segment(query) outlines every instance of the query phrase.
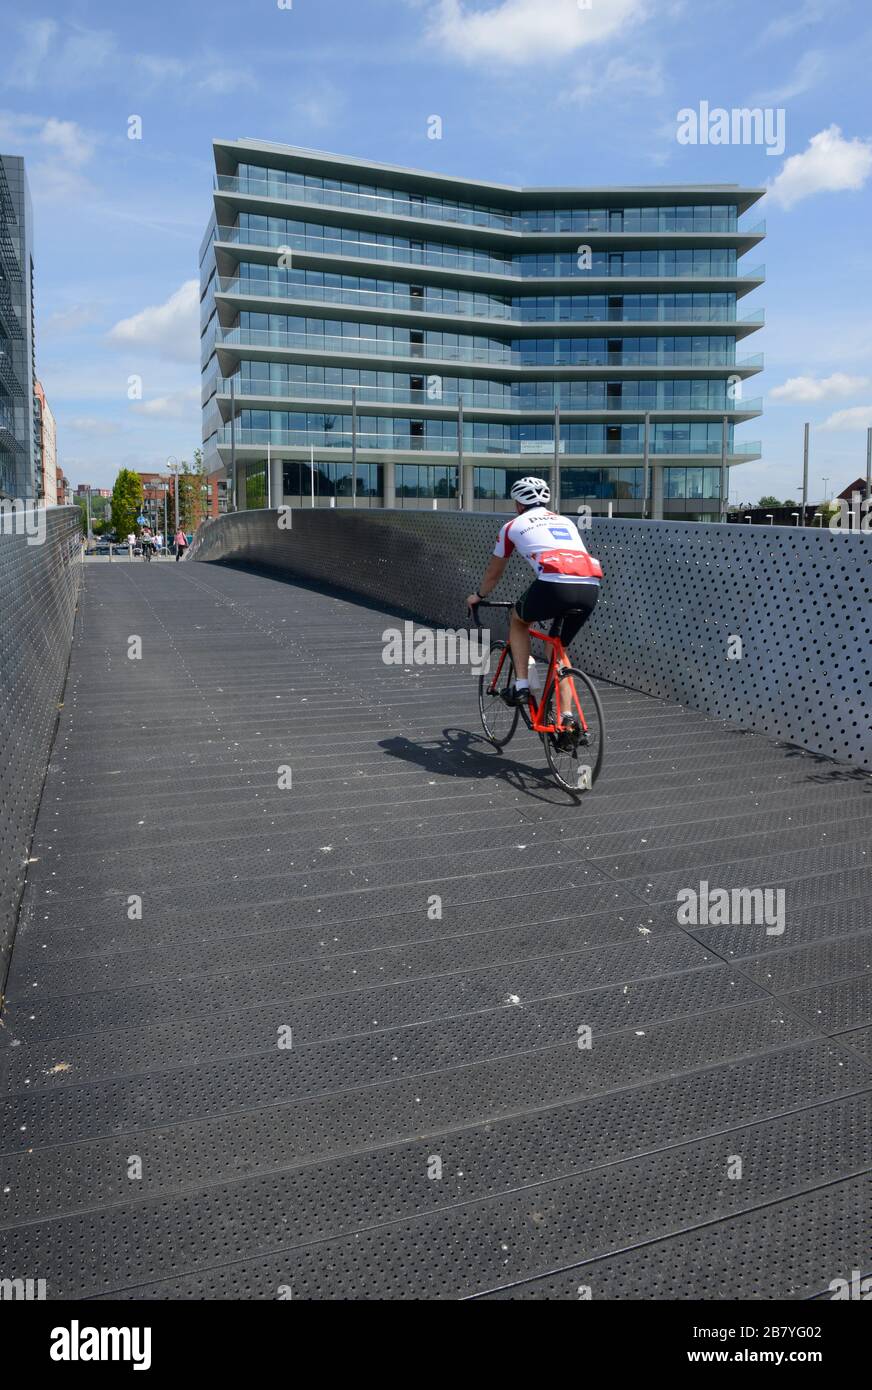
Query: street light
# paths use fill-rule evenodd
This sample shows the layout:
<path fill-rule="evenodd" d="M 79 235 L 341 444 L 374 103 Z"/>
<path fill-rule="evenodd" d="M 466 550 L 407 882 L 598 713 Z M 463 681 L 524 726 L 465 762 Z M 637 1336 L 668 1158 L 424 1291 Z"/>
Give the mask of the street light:
<path fill-rule="evenodd" d="M 178 479 L 180 468 L 178 459 L 174 456 L 170 456 L 166 462 L 167 468 L 174 479 L 174 498 L 175 524 L 177 531 L 181 525 L 179 510 L 179 492 Z"/>
<path fill-rule="evenodd" d="M 165 479 L 159 479 L 154 486 L 155 492 L 160 492 L 163 496 L 163 554 L 168 557 L 167 512 L 169 484 Z M 156 529 L 159 521 L 160 499 L 156 498 L 156 507 L 157 511 L 156 522 Z"/>
<path fill-rule="evenodd" d="M 798 527 L 800 518 L 800 513 L 795 511 L 790 514 L 795 518 L 795 523 Z"/>
<path fill-rule="evenodd" d="M 770 526 L 774 525 L 774 514 L 768 513 L 766 515 Z"/>

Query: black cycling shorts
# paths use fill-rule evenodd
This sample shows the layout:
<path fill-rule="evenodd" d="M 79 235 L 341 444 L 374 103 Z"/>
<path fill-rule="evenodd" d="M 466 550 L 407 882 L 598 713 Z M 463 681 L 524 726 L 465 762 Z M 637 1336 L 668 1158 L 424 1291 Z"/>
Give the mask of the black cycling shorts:
<path fill-rule="evenodd" d="M 562 636 L 565 645 L 570 644 L 592 613 L 599 596 L 600 586 L 596 583 L 585 582 L 574 584 L 536 579 L 514 605 L 519 617 L 527 623 L 541 623 L 548 619 L 553 619 L 551 634 L 555 633 L 556 621 L 572 609 L 580 610 L 564 621 Z"/>

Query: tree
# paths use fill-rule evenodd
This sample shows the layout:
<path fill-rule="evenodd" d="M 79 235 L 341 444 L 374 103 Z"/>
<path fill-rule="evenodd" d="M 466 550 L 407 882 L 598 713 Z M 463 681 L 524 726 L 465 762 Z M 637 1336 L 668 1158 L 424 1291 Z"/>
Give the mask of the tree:
<path fill-rule="evenodd" d="M 93 494 L 90 499 L 91 531 L 93 535 L 100 535 L 111 528 L 107 515 L 109 508 L 109 499 Z M 88 502 L 86 496 L 77 494 L 75 498 L 75 504 L 80 509 L 83 534 L 87 534 L 88 510 Z"/>
<path fill-rule="evenodd" d="M 764 496 L 759 501 L 757 505 L 761 508 L 767 508 L 769 509 L 782 507 L 782 502 L 774 496 Z"/>
<path fill-rule="evenodd" d="M 119 472 L 114 485 L 111 502 L 111 512 L 114 530 L 121 541 L 130 533 L 136 533 L 138 529 L 137 517 L 140 513 L 143 501 L 143 488 L 138 474 L 128 469 L 122 468 Z"/>
<path fill-rule="evenodd" d="M 194 532 L 207 514 L 208 504 L 208 487 L 207 476 L 200 449 L 194 449 L 192 467 L 185 460 L 181 465 L 179 477 L 179 507 L 182 525 L 186 532 Z"/>
<path fill-rule="evenodd" d="M 792 499 L 785 499 L 782 505 L 786 508 L 790 508 L 795 509 L 799 508 L 800 504 L 796 500 Z"/>

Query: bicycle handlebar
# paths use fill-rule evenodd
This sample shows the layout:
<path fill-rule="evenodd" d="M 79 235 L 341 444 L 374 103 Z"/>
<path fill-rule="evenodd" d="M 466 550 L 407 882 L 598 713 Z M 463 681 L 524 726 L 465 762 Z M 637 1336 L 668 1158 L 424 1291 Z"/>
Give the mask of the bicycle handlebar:
<path fill-rule="evenodd" d="M 482 627 L 478 612 L 481 607 L 507 609 L 511 609 L 515 606 L 513 602 L 497 601 L 490 601 L 482 599 L 476 604 L 470 607 L 468 611 L 472 617 L 475 624 L 478 628 Z"/>

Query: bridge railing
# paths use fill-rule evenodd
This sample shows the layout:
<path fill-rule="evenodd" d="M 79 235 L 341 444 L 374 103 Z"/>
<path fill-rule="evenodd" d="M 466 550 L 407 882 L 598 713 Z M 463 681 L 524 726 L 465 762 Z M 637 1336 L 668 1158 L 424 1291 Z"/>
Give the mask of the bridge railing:
<path fill-rule="evenodd" d="M 576 659 L 592 674 L 863 768 L 872 769 L 872 534 L 791 527 L 749 527 L 594 518 L 587 542 L 605 566 L 602 598 L 575 646 Z M 438 625 L 466 626 L 465 595 L 477 585 L 503 517 L 488 513 L 387 510 L 298 510 L 281 513 L 263 510 L 234 513 L 211 522 L 197 534 L 190 559 L 250 563 L 311 582 L 332 584 Z M 514 556 L 494 597 L 514 598 L 530 580 L 530 570 Z"/>
<path fill-rule="evenodd" d="M 0 500 L 0 998 L 3 992 L 35 821 L 43 788 L 67 670 L 81 574 L 81 529 L 79 508 L 65 507 L 32 510 Z"/>

